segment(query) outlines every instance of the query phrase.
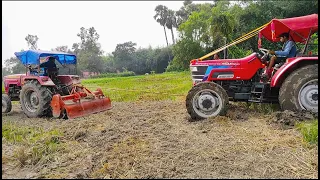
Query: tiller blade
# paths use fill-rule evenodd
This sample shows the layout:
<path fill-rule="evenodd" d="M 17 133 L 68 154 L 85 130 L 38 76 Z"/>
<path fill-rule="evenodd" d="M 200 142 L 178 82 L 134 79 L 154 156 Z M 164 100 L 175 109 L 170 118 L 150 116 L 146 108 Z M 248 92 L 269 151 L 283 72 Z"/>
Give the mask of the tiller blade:
<path fill-rule="evenodd" d="M 109 97 L 105 97 L 101 89 L 99 88 L 95 91 L 92 92 L 87 89 L 81 85 L 74 85 L 70 95 L 62 96 L 59 94 L 54 95 L 51 102 L 51 105 L 53 116 L 58 118 L 67 118 L 71 119 L 84 116 L 95 113 L 105 111 L 111 109 L 111 101 Z"/>

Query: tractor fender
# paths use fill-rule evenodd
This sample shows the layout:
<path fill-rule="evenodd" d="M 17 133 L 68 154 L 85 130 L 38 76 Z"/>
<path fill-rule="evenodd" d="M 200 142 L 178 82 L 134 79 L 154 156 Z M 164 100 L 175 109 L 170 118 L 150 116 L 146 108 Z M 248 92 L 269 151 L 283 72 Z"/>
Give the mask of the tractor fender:
<path fill-rule="evenodd" d="M 280 87 L 285 78 L 289 76 L 290 73 L 301 66 L 308 64 L 314 64 L 318 63 L 318 57 L 294 57 L 296 58 L 291 58 L 287 59 L 287 62 L 278 69 L 278 70 L 273 76 L 271 80 L 270 87 Z M 316 72 L 309 72 L 312 73 L 318 73 Z"/>
<path fill-rule="evenodd" d="M 26 76 L 28 77 L 24 77 L 21 82 L 22 86 L 25 82 L 25 81 L 32 80 L 36 80 L 43 86 L 55 86 L 54 82 L 47 76 Z"/>

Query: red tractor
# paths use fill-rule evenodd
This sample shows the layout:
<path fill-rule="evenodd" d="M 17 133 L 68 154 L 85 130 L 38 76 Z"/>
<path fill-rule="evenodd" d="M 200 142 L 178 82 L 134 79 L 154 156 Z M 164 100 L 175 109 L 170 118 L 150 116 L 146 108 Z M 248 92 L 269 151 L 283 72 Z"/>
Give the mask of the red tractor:
<path fill-rule="evenodd" d="M 33 117 L 53 116 L 59 118 L 70 119 L 107 110 L 111 108 L 111 102 L 109 98 L 104 96 L 104 95 L 99 87 L 96 91 L 91 91 L 84 87 L 80 82 L 80 77 L 76 75 L 58 75 L 59 69 L 54 62 L 58 62 L 63 67 L 73 66 L 76 67 L 77 59 L 75 55 L 61 52 L 54 52 L 34 50 L 27 50 L 29 51 L 17 52 L 15 54 L 22 64 L 26 66 L 26 74 L 9 75 L 4 77 L 4 85 L 6 94 L 2 94 L 2 113 L 7 113 L 11 111 L 12 106 L 10 101 L 20 101 L 22 111 L 26 114 L 27 117 Z M 49 66 L 50 62 L 53 67 Z"/>
<path fill-rule="evenodd" d="M 296 111 L 304 110 L 318 112 L 318 55 L 307 54 L 307 50 L 311 35 L 318 31 L 318 14 L 313 14 L 306 16 L 282 19 L 274 19 L 262 27 L 255 34 L 253 30 L 248 36 L 252 37 L 259 34 L 259 46 L 261 46 L 261 36 L 270 41 L 276 42 L 280 40 L 276 37 L 283 33 L 289 33 L 291 39 L 296 43 L 305 44 L 301 54 L 297 54 L 296 57 L 289 58 L 283 63 L 275 64 L 272 75 L 271 80 L 266 82 L 262 80 L 261 76 L 268 62 L 269 55 L 267 50 L 259 47 L 259 51 L 261 51 L 240 59 L 201 60 L 209 56 L 208 55 L 190 62 L 190 69 L 192 74 L 193 86 L 189 92 L 186 99 L 186 108 L 192 119 L 201 119 L 226 114 L 228 101 L 238 101 L 264 103 L 279 103 L 282 109 Z M 210 56 L 225 49 L 226 48 L 248 38 L 244 37 L 238 39 L 229 45 L 221 48 L 209 54 Z"/>

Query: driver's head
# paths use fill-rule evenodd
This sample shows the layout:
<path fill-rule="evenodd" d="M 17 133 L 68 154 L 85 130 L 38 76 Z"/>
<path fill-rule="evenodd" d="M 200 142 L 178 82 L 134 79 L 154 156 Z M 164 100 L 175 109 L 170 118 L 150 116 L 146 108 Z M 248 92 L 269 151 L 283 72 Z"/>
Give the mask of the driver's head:
<path fill-rule="evenodd" d="M 54 63 L 55 61 L 55 57 L 49 57 L 48 61 L 50 61 Z"/>
<path fill-rule="evenodd" d="M 287 42 L 285 41 L 289 40 L 289 33 L 283 33 L 278 36 L 279 37 L 281 42 Z"/>

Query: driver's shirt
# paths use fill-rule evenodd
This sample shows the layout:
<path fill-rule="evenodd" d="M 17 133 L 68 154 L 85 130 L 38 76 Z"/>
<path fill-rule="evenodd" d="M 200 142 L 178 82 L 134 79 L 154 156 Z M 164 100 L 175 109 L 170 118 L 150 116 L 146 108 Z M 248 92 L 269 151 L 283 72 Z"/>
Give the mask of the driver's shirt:
<path fill-rule="evenodd" d="M 50 61 L 50 60 L 46 62 L 41 64 L 40 67 L 48 68 L 49 69 L 56 68 L 56 65 L 54 61 Z"/>
<path fill-rule="evenodd" d="M 295 57 L 297 49 L 295 43 L 293 41 L 289 40 L 283 45 L 283 50 L 281 51 L 275 51 L 275 55 L 278 57 L 286 57 L 288 58 Z"/>

